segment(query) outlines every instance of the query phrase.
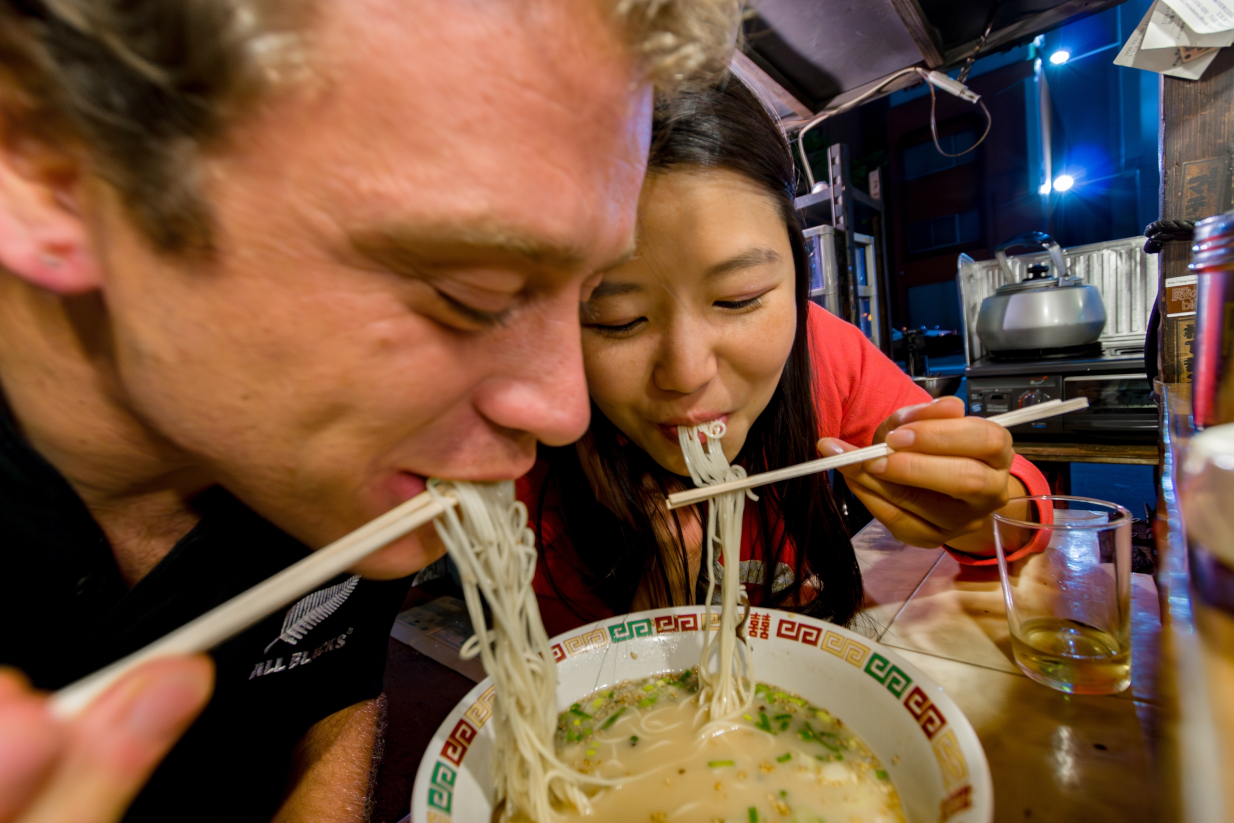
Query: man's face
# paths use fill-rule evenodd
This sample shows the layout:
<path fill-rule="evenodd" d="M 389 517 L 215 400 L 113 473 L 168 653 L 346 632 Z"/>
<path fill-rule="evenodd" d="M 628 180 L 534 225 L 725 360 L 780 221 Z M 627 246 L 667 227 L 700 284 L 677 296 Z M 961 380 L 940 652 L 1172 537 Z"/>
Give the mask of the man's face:
<path fill-rule="evenodd" d="M 96 210 L 92 239 L 106 273 L 102 296 L 111 322 L 120 401 L 212 482 L 220 482 L 264 516 L 312 546 L 324 545 L 424 489 L 424 477 L 482 480 L 514 478 L 531 468 L 537 439 L 561 445 L 579 438 L 588 423 L 577 312 L 597 274 L 628 252 L 647 151 L 651 96 L 600 3 L 567 0 L 472 2 L 457 0 L 325 0 L 309 33 L 311 77 L 261 103 L 233 129 L 227 145 L 200 164 L 204 190 L 217 218 L 217 255 L 208 263 L 163 259 L 146 248 L 115 205 Z M 410 538 L 375 555 L 358 571 L 376 576 L 405 575 L 434 558 Z"/>

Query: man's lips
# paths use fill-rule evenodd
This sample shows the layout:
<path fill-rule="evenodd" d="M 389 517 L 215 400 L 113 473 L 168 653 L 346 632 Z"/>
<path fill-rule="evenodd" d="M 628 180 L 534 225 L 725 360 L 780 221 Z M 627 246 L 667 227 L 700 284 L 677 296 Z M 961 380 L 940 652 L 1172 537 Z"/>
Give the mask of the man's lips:
<path fill-rule="evenodd" d="M 410 499 L 426 491 L 426 478 L 407 472 L 400 471 L 393 474 L 389 481 L 389 486 L 400 502 Z"/>

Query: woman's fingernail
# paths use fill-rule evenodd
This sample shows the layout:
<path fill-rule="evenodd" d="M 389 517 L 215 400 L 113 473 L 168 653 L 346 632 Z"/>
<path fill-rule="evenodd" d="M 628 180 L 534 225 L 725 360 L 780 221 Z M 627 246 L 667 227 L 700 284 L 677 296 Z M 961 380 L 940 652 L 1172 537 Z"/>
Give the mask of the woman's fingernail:
<path fill-rule="evenodd" d="M 161 677 L 153 684 L 139 691 L 125 720 L 128 730 L 135 735 L 153 741 L 165 741 L 169 738 L 178 735 L 203 704 L 210 691 L 210 683 L 197 672 L 185 672 Z"/>
<path fill-rule="evenodd" d="M 885 439 L 886 444 L 895 449 L 900 449 L 909 447 L 915 442 L 915 435 L 912 430 L 904 429 L 896 429 L 888 434 Z"/>
<path fill-rule="evenodd" d="M 825 439 L 819 441 L 817 448 L 821 456 L 833 456 L 845 453 L 844 449 L 833 440 Z"/>
<path fill-rule="evenodd" d="M 888 466 L 888 462 L 887 458 L 879 458 L 867 464 L 866 471 L 872 474 L 881 474 L 885 472 Z"/>

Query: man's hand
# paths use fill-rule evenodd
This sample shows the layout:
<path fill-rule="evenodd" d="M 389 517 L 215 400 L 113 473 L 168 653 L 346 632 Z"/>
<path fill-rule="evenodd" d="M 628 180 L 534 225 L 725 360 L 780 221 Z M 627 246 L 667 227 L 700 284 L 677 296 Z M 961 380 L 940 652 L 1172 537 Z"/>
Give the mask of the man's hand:
<path fill-rule="evenodd" d="M 109 823 L 120 819 L 153 770 L 204 707 L 213 687 L 213 667 L 206 657 L 154 660 L 124 677 L 72 721 L 62 721 L 50 714 L 46 694 L 34 691 L 20 674 L 12 670 L 0 670 L 0 823 Z"/>
<path fill-rule="evenodd" d="M 840 468 L 852 492 L 897 539 L 914 546 L 931 547 L 946 544 L 963 551 L 986 553 L 993 552 L 991 514 L 1006 507 L 1010 497 L 1027 494 L 1023 486 L 1008 473 L 1014 458 L 1011 435 L 1006 429 L 981 418 L 965 416 L 964 402 L 949 396 L 924 405 L 905 407 L 892 414 L 875 432 L 874 443 L 885 442 L 897 451 L 888 457 Z M 857 448 L 833 438 L 820 439 L 818 449 L 822 456 L 833 456 Z"/>

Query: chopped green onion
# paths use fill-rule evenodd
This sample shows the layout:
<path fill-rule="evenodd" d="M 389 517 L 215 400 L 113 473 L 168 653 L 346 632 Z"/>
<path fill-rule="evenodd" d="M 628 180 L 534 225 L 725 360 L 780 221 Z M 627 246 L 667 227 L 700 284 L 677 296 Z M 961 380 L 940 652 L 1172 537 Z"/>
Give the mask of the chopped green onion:
<path fill-rule="evenodd" d="M 656 688 L 656 684 L 652 683 L 647 683 L 642 687 L 644 691 L 650 691 Z"/>
<path fill-rule="evenodd" d="M 773 717 L 774 720 L 779 721 L 785 720 L 787 719 L 791 720 L 792 715 L 787 713 L 783 713 Z"/>
<path fill-rule="evenodd" d="M 808 706 L 808 703 L 804 700 L 800 698 L 789 696 L 785 697 L 788 701 L 798 705 L 804 707 Z"/>
<path fill-rule="evenodd" d="M 875 774 L 878 779 L 883 780 L 887 780 L 889 776 L 885 770 L 876 770 Z"/>
<path fill-rule="evenodd" d="M 600 729 L 607 729 L 613 725 L 621 715 L 625 712 L 627 708 L 626 706 L 622 706 L 618 710 L 608 717 L 602 725 Z"/>
<path fill-rule="evenodd" d="M 730 767 L 735 765 L 734 760 L 713 760 L 708 762 L 708 767 L 713 768 Z"/>
<path fill-rule="evenodd" d="M 657 696 L 653 694 L 640 700 L 637 705 L 640 708 L 645 708 L 654 704 L 657 700 Z"/>
<path fill-rule="evenodd" d="M 788 751 L 786 753 L 776 758 L 777 762 L 783 763 L 791 760 L 792 755 Z"/>
<path fill-rule="evenodd" d="M 582 711 L 579 704 L 575 703 L 570 707 L 569 712 L 579 717 L 588 719 L 592 718 L 592 715 Z"/>
<path fill-rule="evenodd" d="M 758 823 L 758 815 L 757 811 L 755 807 L 748 807 L 748 819 L 749 823 Z"/>
<path fill-rule="evenodd" d="M 637 744 L 639 740 L 638 736 L 633 735 L 629 738 L 632 746 Z"/>

